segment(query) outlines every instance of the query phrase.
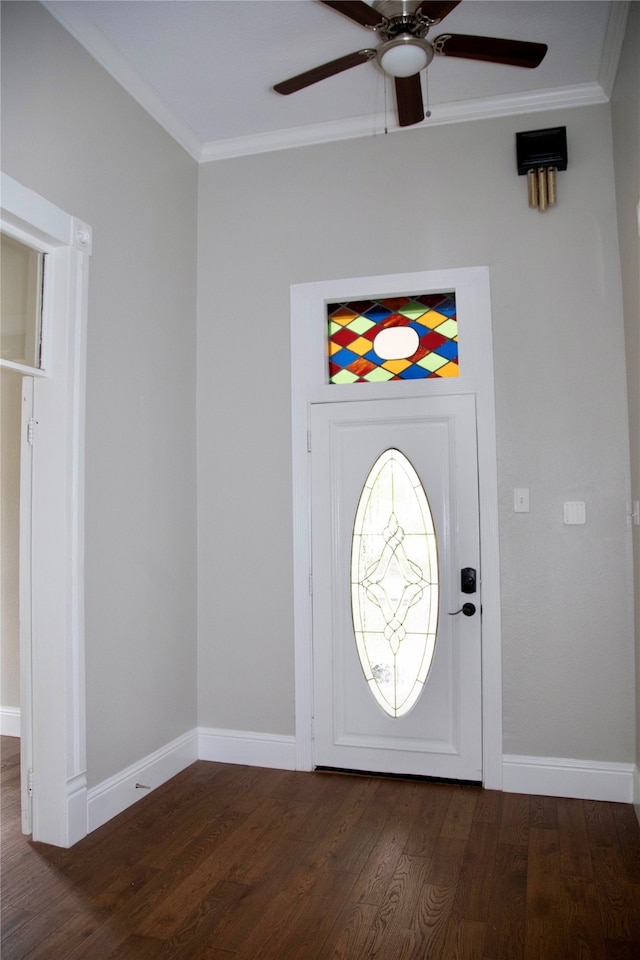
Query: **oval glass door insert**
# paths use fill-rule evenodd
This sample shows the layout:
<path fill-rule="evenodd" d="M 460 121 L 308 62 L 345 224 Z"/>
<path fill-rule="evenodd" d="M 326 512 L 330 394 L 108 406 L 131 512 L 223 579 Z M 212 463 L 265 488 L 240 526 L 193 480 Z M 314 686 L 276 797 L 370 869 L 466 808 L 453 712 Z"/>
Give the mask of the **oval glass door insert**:
<path fill-rule="evenodd" d="M 391 448 L 385 451 L 374 464 L 366 480 L 357 506 L 351 550 L 351 593 L 353 624 L 358 655 L 370 692 L 376 701 L 389 716 L 396 718 L 406 715 L 418 701 L 426 683 L 434 654 L 438 622 L 439 600 L 438 551 L 433 518 L 425 490 L 412 464 L 399 450 Z"/>

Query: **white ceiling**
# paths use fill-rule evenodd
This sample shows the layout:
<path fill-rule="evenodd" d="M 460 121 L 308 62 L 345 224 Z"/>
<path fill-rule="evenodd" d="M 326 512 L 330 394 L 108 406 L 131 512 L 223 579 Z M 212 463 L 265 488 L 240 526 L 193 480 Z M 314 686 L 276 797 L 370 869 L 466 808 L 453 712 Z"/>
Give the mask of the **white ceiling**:
<path fill-rule="evenodd" d="M 199 161 L 357 136 L 397 129 L 392 87 L 385 92 L 385 77 L 374 63 L 366 63 L 286 97 L 272 92 L 272 84 L 355 50 L 376 45 L 375 34 L 314 0 L 89 0 L 50 0 L 44 5 L 127 90 Z M 628 8 L 625 0 L 465 0 L 429 34 L 431 39 L 443 32 L 475 34 L 547 43 L 550 48 L 543 63 L 535 70 L 437 56 L 428 70 L 428 99 L 432 117 L 419 126 L 606 101 L 612 90 Z"/>

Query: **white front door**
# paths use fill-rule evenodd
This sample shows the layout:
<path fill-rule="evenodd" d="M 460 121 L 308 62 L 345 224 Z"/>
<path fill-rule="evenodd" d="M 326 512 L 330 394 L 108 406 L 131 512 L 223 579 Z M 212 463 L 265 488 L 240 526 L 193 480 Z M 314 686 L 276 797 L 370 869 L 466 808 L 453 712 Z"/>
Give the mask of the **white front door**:
<path fill-rule="evenodd" d="M 314 766 L 474 781 L 482 781 L 481 623 L 478 482 L 475 399 L 471 394 L 444 397 L 316 403 L 310 406 L 312 531 L 314 751 Z M 404 716 L 390 715 L 371 691 L 356 645 L 351 587 L 352 543 L 356 514 L 365 483 L 380 455 L 390 448 L 401 452 L 417 474 L 429 504 L 435 530 L 439 587 L 437 620 L 431 612 L 436 641 L 426 680 L 414 705 Z M 389 630 L 389 655 L 392 665 L 402 644 L 414 642 L 399 625 L 399 631 Z M 461 569 L 477 570 L 475 593 L 462 592 Z M 416 569 L 409 546 L 402 546 L 403 559 L 395 568 Z M 400 606 L 391 600 L 398 618 Z"/>

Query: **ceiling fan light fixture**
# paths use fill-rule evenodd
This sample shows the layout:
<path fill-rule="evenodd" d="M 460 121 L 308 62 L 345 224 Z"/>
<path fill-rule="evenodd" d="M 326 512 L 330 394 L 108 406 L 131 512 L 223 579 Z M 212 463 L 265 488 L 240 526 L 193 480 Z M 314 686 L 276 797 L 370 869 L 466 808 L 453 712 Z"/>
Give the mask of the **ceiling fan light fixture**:
<path fill-rule="evenodd" d="M 404 35 L 383 43 L 377 53 L 378 62 L 383 71 L 387 74 L 394 77 L 409 77 L 418 73 L 430 63 L 434 55 L 433 46 L 425 39 L 409 35 Z"/>

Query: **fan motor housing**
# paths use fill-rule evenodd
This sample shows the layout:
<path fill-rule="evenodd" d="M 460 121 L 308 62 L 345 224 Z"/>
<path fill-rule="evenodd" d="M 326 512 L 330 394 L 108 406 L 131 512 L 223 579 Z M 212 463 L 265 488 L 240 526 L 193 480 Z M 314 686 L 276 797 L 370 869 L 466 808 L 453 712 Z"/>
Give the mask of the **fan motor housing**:
<path fill-rule="evenodd" d="M 390 21 L 396 18 L 413 18 L 416 12 L 421 5 L 421 0 L 375 0 L 371 5 L 381 16 Z"/>

